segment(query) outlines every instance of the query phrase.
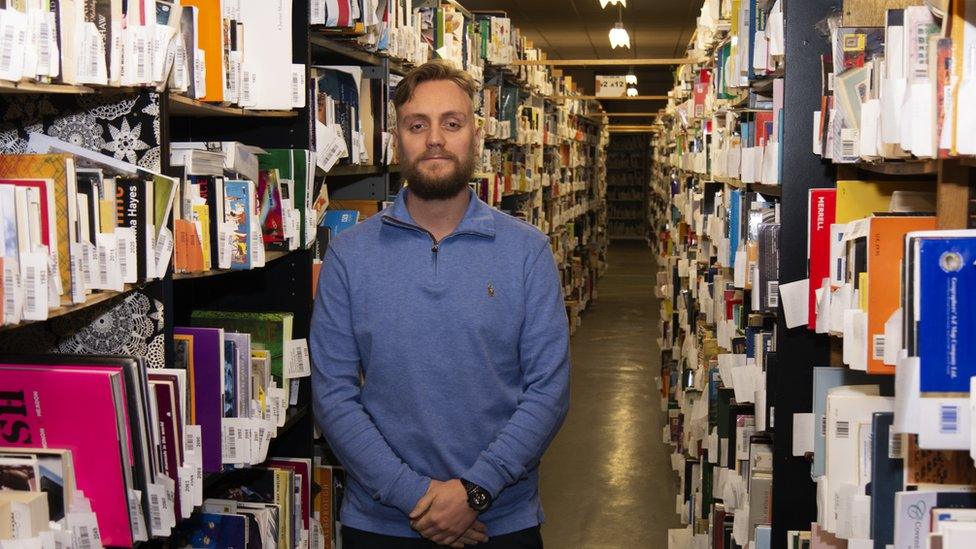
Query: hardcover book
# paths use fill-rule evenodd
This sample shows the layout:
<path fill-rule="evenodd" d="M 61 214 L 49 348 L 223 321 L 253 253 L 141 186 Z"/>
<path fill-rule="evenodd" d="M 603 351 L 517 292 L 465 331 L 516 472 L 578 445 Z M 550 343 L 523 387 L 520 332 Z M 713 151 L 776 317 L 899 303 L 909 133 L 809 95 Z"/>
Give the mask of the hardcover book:
<path fill-rule="evenodd" d="M 192 423 L 201 426 L 203 449 L 203 468 L 205 472 L 219 472 L 222 468 L 221 442 L 222 438 L 221 421 L 223 409 L 222 396 L 224 387 L 223 368 L 224 361 L 223 330 L 211 328 L 187 328 L 175 327 L 174 336 L 191 336 L 193 342 L 192 346 L 191 399 L 193 404 Z"/>
<path fill-rule="evenodd" d="M 920 390 L 924 393 L 969 393 L 969 379 L 976 373 L 976 311 L 966 304 L 967 298 L 976 295 L 976 237 L 964 238 L 925 238 L 916 242 L 916 272 L 919 278 L 915 281 L 917 334 L 921 373 Z"/>
<path fill-rule="evenodd" d="M 119 432 L 120 415 L 125 405 L 123 394 L 121 374 L 80 369 L 75 371 L 25 367 L 15 364 L 1 364 L 0 369 L 0 385 L 9 399 L 3 415 L 10 428 L 10 436 L 6 437 L 5 444 L 15 447 L 41 448 L 45 446 L 71 450 L 78 489 L 84 491 L 96 515 L 103 542 L 107 546 L 132 546 L 133 538 L 129 520 L 128 491 L 131 487 L 126 480 L 128 449 L 120 445 Z M 83 406 L 85 429 L 78 429 L 79 406 Z M 79 398 L 84 394 L 84 404 Z"/>
<path fill-rule="evenodd" d="M 196 310 L 191 313 L 192 323 L 197 326 L 220 327 L 227 331 L 251 334 L 251 340 L 252 348 L 269 350 L 271 359 L 271 374 L 282 377 L 285 342 L 292 338 L 293 313 L 283 312 L 265 312 L 261 313 L 238 311 L 216 311 Z"/>
<path fill-rule="evenodd" d="M 56 224 L 58 266 L 62 285 L 66 297 L 62 299 L 62 303 L 70 302 L 70 291 L 72 284 L 70 265 L 70 243 L 76 241 L 77 210 L 76 205 L 76 181 L 74 160 L 70 155 L 60 154 L 22 154 L 18 155 L 0 155 L 0 178 L 15 179 L 40 179 L 53 181 L 55 213 L 53 218 Z"/>

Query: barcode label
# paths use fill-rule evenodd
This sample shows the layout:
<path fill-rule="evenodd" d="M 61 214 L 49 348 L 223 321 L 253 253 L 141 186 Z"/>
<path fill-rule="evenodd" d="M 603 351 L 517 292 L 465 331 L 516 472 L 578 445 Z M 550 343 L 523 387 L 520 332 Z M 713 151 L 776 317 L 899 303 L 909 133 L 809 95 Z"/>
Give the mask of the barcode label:
<path fill-rule="evenodd" d="M 97 248 L 98 285 L 99 287 L 103 289 L 107 288 L 110 284 L 108 271 L 110 258 L 109 257 L 108 249 L 102 245 Z"/>
<path fill-rule="evenodd" d="M 82 242 L 81 246 L 83 255 L 81 264 L 83 279 L 83 283 L 86 290 L 93 288 L 92 266 L 95 260 L 94 247 L 90 244 Z"/>
<path fill-rule="evenodd" d="M 17 40 L 17 30 L 15 26 L 11 24 L 4 24 L 2 27 L 2 34 L 0 34 L 0 72 L 8 74 L 12 71 L 13 67 L 15 45 Z"/>
<path fill-rule="evenodd" d="M 92 538 L 88 528 L 86 527 L 76 528 L 77 534 L 76 538 L 77 548 L 80 549 L 92 549 Z"/>
<path fill-rule="evenodd" d="M 889 459 L 903 459 L 902 448 L 902 435 L 893 431 L 889 432 L 888 451 Z"/>
<path fill-rule="evenodd" d="M 150 518 L 150 527 L 153 533 L 155 534 L 163 529 L 162 518 L 162 503 L 160 494 L 155 490 L 150 489 L 149 492 Z"/>
<path fill-rule="evenodd" d="M 17 310 L 16 294 L 17 296 L 19 282 L 18 278 L 19 272 L 19 268 L 15 263 L 11 257 L 4 260 L 3 270 L 4 286 L 5 290 L 3 294 L 4 304 L 4 315 L 2 321 L 7 324 L 17 323 L 19 320 L 19 313 Z"/>
<path fill-rule="evenodd" d="M 826 416 L 822 416 L 821 418 L 820 425 L 821 436 L 826 437 L 827 435 L 827 423 Z"/>
<path fill-rule="evenodd" d="M 37 76 L 45 76 L 50 72 L 51 60 L 51 35 L 50 26 L 43 15 L 38 22 L 38 28 L 37 32 L 38 38 L 38 53 L 36 71 Z"/>
<path fill-rule="evenodd" d="M 309 23 L 313 25 L 318 24 L 325 24 L 325 0 L 310 0 L 310 19 Z"/>
<path fill-rule="evenodd" d="M 836 427 L 836 434 L 837 438 L 845 439 L 849 438 L 850 432 L 850 425 L 848 421 L 837 421 L 835 425 Z"/>
<path fill-rule="evenodd" d="M 843 159 L 849 159 L 858 155 L 858 133 L 856 129 L 843 129 L 841 132 L 841 152 Z"/>
<path fill-rule="evenodd" d="M 884 334 L 880 334 L 872 336 L 872 356 L 874 360 L 883 360 L 885 353 L 885 347 L 886 339 Z"/>
<path fill-rule="evenodd" d="M 194 53 L 194 64 L 193 71 L 195 100 L 203 97 L 207 94 L 205 75 L 206 77 L 205 60 L 205 52 L 201 49 L 196 49 Z"/>
<path fill-rule="evenodd" d="M 834 278 L 838 281 L 843 280 L 844 262 L 843 258 L 837 258 L 835 268 L 835 273 Z"/>
<path fill-rule="evenodd" d="M 252 79 L 252 73 L 242 67 L 240 70 L 240 105 L 243 107 L 252 105 L 251 95 Z"/>
<path fill-rule="evenodd" d="M 294 64 L 292 67 L 291 90 L 292 94 L 291 101 L 292 108 L 301 108 L 305 106 L 305 83 L 306 79 L 305 74 L 305 66 L 300 64 Z"/>
<path fill-rule="evenodd" d="M 136 71 L 135 77 L 138 83 L 144 83 L 148 82 L 148 62 L 149 54 L 147 40 L 144 36 L 140 36 L 141 33 L 137 31 L 135 38 L 135 49 Z"/>
<path fill-rule="evenodd" d="M 187 72 L 188 62 L 185 45 L 181 40 L 176 40 L 173 70 L 173 85 L 177 90 L 186 90 L 188 85 L 187 76 Z"/>
<path fill-rule="evenodd" d="M 24 275 L 25 297 L 23 317 L 26 320 L 47 320 L 48 271 L 47 258 L 46 254 L 31 253 L 22 258 L 24 262 Z"/>
<path fill-rule="evenodd" d="M 958 407 L 954 405 L 942 405 L 940 408 L 940 433 L 945 434 L 954 434 L 958 432 Z"/>
<path fill-rule="evenodd" d="M 767 303 L 768 307 L 773 308 L 777 308 L 779 303 L 778 285 L 778 281 L 767 281 Z"/>

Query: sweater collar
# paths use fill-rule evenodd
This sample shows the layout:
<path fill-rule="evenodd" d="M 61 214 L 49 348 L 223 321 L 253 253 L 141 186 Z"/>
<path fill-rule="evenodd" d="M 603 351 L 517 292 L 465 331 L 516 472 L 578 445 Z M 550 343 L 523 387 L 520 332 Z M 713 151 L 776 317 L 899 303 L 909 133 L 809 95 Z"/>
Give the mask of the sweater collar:
<path fill-rule="evenodd" d="M 452 234 L 465 233 L 491 238 L 495 237 L 495 226 L 492 208 L 480 199 L 474 191 L 469 188 L 469 204 L 463 218 Z M 415 222 L 410 214 L 406 204 L 409 193 L 409 188 L 405 187 L 400 190 L 393 204 L 383 215 L 383 220 L 401 225 L 406 225 L 420 229 L 419 225 Z"/>

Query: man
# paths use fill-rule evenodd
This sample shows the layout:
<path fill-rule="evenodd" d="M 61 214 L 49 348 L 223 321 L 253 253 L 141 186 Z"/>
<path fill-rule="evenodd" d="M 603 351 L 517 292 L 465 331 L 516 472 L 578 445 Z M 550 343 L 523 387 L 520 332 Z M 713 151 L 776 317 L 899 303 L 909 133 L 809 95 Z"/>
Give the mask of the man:
<path fill-rule="evenodd" d="M 568 408 L 569 374 L 568 329 L 561 284 L 547 238 L 532 226 L 489 207 L 469 189 L 480 137 L 472 107 L 476 87 L 469 75 L 438 61 L 415 68 L 398 84 L 394 100 L 397 111 L 397 148 L 407 185 L 392 206 L 333 239 L 324 262 L 311 327 L 314 403 L 317 422 L 349 475 L 340 517 L 345 549 L 483 545 L 497 549 L 542 548 L 539 524 L 544 520 L 538 494 L 538 461 L 560 426 Z"/>

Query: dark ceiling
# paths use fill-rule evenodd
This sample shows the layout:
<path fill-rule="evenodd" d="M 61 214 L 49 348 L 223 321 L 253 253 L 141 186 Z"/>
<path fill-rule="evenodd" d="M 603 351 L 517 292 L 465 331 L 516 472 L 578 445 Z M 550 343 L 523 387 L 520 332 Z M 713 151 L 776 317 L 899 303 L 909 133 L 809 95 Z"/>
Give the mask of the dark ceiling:
<path fill-rule="evenodd" d="M 618 5 L 601 9 L 599 0 L 459 0 L 468 10 L 504 11 L 527 38 L 544 51 L 550 59 L 595 59 L 664 58 L 683 57 L 701 7 L 701 0 L 628 0 L 628 6 L 620 11 L 624 25 L 631 37 L 631 48 L 610 49 L 608 33 L 618 19 Z M 664 66 L 635 67 L 640 95 L 664 95 L 672 86 L 672 67 Z M 595 74 L 627 74 L 629 67 L 563 68 L 587 94 L 593 94 Z M 608 112 L 654 112 L 663 105 L 662 101 L 607 101 L 603 103 Z M 644 122 L 638 118 L 619 118 L 612 121 L 617 124 Z"/>

